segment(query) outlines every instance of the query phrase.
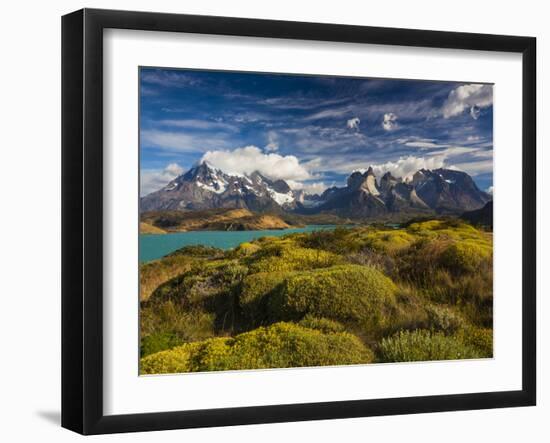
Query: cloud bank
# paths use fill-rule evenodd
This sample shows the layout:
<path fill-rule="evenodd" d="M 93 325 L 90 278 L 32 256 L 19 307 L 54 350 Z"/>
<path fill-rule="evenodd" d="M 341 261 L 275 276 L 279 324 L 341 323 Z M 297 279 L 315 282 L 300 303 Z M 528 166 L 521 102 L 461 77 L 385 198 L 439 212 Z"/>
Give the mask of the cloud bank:
<path fill-rule="evenodd" d="M 334 182 L 330 185 L 323 182 L 299 182 L 290 180 L 286 182 L 292 190 L 303 190 L 307 194 L 320 194 L 329 187 L 334 186 Z"/>
<path fill-rule="evenodd" d="M 435 169 L 445 167 L 445 156 L 441 155 L 441 156 L 420 157 L 410 156 L 405 156 L 401 157 L 396 161 L 389 161 L 385 163 L 373 165 L 373 170 L 376 176 L 380 177 L 387 172 L 389 172 L 396 177 L 401 177 L 405 179 L 410 179 L 416 171 L 423 168 L 426 169 Z"/>
<path fill-rule="evenodd" d="M 238 148 L 231 151 L 225 150 L 208 151 L 202 156 L 201 161 L 205 161 L 214 167 L 222 170 L 228 173 L 239 174 L 248 174 L 257 171 L 269 178 L 273 179 L 294 180 L 306 180 L 311 178 L 310 174 L 294 155 L 283 156 L 275 153 L 265 153 L 259 148 L 255 146 L 245 146 L 247 147 Z"/>

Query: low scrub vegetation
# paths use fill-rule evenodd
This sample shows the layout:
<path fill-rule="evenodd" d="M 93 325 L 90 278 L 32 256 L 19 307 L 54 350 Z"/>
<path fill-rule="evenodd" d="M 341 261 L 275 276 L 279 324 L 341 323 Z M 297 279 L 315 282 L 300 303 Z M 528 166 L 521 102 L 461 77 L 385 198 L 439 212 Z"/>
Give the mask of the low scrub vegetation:
<path fill-rule="evenodd" d="M 183 345 L 170 350 L 156 353 L 142 359 L 141 370 L 143 374 L 152 374 L 197 371 L 208 371 L 316 366 L 369 363 L 373 360 L 373 352 L 364 345 L 357 337 L 345 332 L 332 332 L 326 333 L 290 323 L 281 322 L 267 327 L 261 327 L 249 332 L 239 334 L 232 338 L 215 338 Z"/>
<path fill-rule="evenodd" d="M 355 226 L 275 237 L 264 237 L 227 251 L 201 246 L 183 248 L 162 259 L 141 265 L 141 372 L 145 374 L 196 371 L 352 364 L 492 357 L 492 318 L 493 306 L 492 279 L 492 234 L 455 219 L 417 221 L 398 228 L 381 226 Z"/>
<path fill-rule="evenodd" d="M 435 332 L 427 330 L 416 330 L 414 331 L 402 331 L 391 337 L 382 339 L 378 350 L 379 360 L 383 362 L 403 362 L 420 361 L 443 360 L 466 359 L 479 358 L 483 356 L 481 351 L 454 336 L 448 336 L 440 332 Z"/>

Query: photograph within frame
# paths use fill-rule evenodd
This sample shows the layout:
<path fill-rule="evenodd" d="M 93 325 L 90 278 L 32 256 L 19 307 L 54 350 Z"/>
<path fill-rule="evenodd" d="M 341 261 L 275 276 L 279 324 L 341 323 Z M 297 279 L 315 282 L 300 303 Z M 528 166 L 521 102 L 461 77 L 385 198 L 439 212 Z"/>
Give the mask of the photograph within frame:
<path fill-rule="evenodd" d="M 492 358 L 492 245 L 493 85 L 484 83 L 346 77 L 143 67 L 139 68 L 140 103 L 140 374 L 150 374 L 325 366 L 413 361 Z"/>
<path fill-rule="evenodd" d="M 536 41 L 534 37 L 358 26 L 239 18 L 93 9 L 82 9 L 63 16 L 62 21 L 62 256 L 62 426 L 85 435 L 312 420 L 532 406 L 536 405 L 536 250 Z M 520 82 L 521 118 L 516 122 L 521 128 L 521 142 L 515 144 L 522 160 L 515 166 L 520 168 L 522 263 L 509 277 L 520 282 L 521 291 L 504 291 L 512 296 L 521 296 L 519 311 L 521 318 L 521 386 L 503 387 L 494 391 L 483 388 L 439 395 L 419 394 L 415 396 L 405 392 L 392 398 L 328 399 L 291 404 L 285 401 L 265 402 L 259 407 L 235 406 L 195 410 L 188 407 L 147 412 L 145 408 L 127 413 L 106 413 L 105 394 L 113 388 L 103 372 L 104 354 L 110 339 L 102 328 L 109 323 L 104 314 L 104 242 L 109 240 L 103 233 L 103 178 L 106 172 L 102 160 L 110 153 L 102 143 L 104 135 L 104 32 L 111 29 L 168 32 L 184 35 L 195 33 L 207 35 L 252 37 L 381 45 L 385 48 L 396 46 L 500 52 L 520 55 L 523 74 Z"/>

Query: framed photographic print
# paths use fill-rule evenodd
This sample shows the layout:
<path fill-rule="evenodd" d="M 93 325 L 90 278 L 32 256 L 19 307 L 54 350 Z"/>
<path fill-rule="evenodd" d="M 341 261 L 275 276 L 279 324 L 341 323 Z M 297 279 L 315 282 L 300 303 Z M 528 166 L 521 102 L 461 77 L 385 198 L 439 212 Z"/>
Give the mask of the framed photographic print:
<path fill-rule="evenodd" d="M 535 405 L 536 400 L 535 75 L 535 38 L 231 18 L 84 9 L 62 17 L 63 186 L 62 426 L 84 434 L 92 434 Z"/>

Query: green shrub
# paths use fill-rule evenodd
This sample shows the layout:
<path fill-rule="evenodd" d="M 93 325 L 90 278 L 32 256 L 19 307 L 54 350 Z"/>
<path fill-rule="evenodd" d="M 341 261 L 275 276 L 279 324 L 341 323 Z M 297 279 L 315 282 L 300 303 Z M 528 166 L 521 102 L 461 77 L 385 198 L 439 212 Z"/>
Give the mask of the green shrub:
<path fill-rule="evenodd" d="M 303 247 L 323 250 L 344 256 L 351 253 L 356 253 L 360 251 L 364 242 L 360 235 L 366 228 L 359 228 L 351 229 L 342 227 L 338 227 L 333 230 L 326 230 L 316 231 L 304 236 L 297 237 L 296 241 Z"/>
<path fill-rule="evenodd" d="M 299 319 L 308 314 L 319 317 L 324 317 L 336 320 L 357 322 L 366 328 L 381 327 L 389 322 L 388 311 L 395 306 L 395 295 L 396 287 L 391 280 L 375 269 L 364 266 L 354 265 L 343 265 L 324 269 L 320 269 L 299 273 L 294 273 L 284 280 L 279 290 L 269 300 L 270 314 L 279 319 Z"/>
<path fill-rule="evenodd" d="M 310 315 L 306 315 L 303 319 L 298 322 L 299 325 L 306 328 L 318 330 L 325 333 L 329 333 L 344 332 L 345 328 L 342 324 L 336 321 L 325 318 L 314 317 Z"/>
<path fill-rule="evenodd" d="M 338 256 L 329 252 L 320 250 L 306 248 L 302 248 L 292 245 L 287 245 L 279 243 L 268 246 L 259 251 L 249 259 L 249 264 L 251 272 L 274 272 L 304 270 L 327 267 L 340 263 L 343 260 Z"/>
<path fill-rule="evenodd" d="M 221 293 L 231 292 L 242 280 L 248 272 L 248 268 L 235 260 L 228 260 L 224 259 L 199 262 L 188 271 L 164 283 L 157 288 L 150 297 L 150 302 L 156 302 L 169 300 L 173 300 L 190 308 L 198 306 L 204 306 L 204 302 L 209 302 L 215 296 Z"/>
<path fill-rule="evenodd" d="M 230 255 L 233 257 L 244 257 L 249 256 L 259 251 L 261 248 L 258 244 L 254 243 L 246 242 L 242 242 L 238 247 L 231 251 Z"/>
<path fill-rule="evenodd" d="M 141 344 L 140 351 L 141 357 L 161 351 L 172 348 L 178 345 L 182 345 L 182 340 L 177 337 L 177 335 L 171 332 L 159 332 L 145 337 L 141 339 Z"/>
<path fill-rule="evenodd" d="M 205 267 L 201 270 L 195 269 L 172 279 L 159 286 L 149 298 L 148 303 L 154 304 L 168 301 L 172 301 L 190 310 L 197 307 L 203 307 L 205 302 L 210 299 L 222 289 L 217 284 L 212 271 Z"/>
<path fill-rule="evenodd" d="M 486 234 L 467 223 L 454 219 L 448 219 L 446 220 L 432 220 L 410 224 L 407 228 L 408 232 L 414 235 L 427 238 L 446 238 L 452 240 L 464 240 L 468 239 L 479 240 L 486 240 Z"/>
<path fill-rule="evenodd" d="M 462 331 L 460 336 L 465 343 L 471 346 L 476 348 L 479 352 L 481 357 L 490 358 L 493 356 L 493 329 L 491 328 L 467 327 Z"/>
<path fill-rule="evenodd" d="M 448 335 L 453 334 L 464 326 L 464 320 L 455 310 L 447 306 L 435 305 L 430 305 L 426 307 L 429 327 L 434 330 L 443 332 Z"/>
<path fill-rule="evenodd" d="M 189 245 L 178 249 L 169 254 L 168 257 L 173 256 L 177 256 L 182 255 L 186 256 L 195 257 L 214 258 L 223 256 L 224 252 L 222 249 L 204 245 Z"/>
<path fill-rule="evenodd" d="M 479 269 L 482 263 L 491 259 L 492 255 L 492 246 L 485 243 L 472 240 L 465 240 L 456 242 L 448 246 L 441 256 L 441 261 L 442 265 L 454 273 L 472 273 Z"/>
<path fill-rule="evenodd" d="M 333 333 L 327 334 L 293 324 L 281 322 L 268 327 L 263 327 L 238 335 L 233 338 L 215 338 L 195 343 L 186 344 L 173 349 L 152 354 L 141 359 L 140 370 L 142 374 L 229 370 L 339 365 L 368 363 L 373 360 L 373 353 L 356 337 L 348 333 Z"/>
<path fill-rule="evenodd" d="M 481 357 L 481 353 L 475 348 L 464 343 L 461 339 L 454 336 L 447 336 L 439 332 L 433 332 L 426 330 L 417 330 L 413 331 L 402 331 L 391 337 L 383 339 L 379 345 L 378 352 L 380 361 L 385 362 L 430 361 L 441 360 L 466 359 L 477 358 Z"/>
<path fill-rule="evenodd" d="M 368 233 L 364 238 L 364 247 L 386 253 L 394 253 L 407 248 L 415 241 L 415 237 L 403 230 L 375 230 Z"/>
<path fill-rule="evenodd" d="M 232 261 L 217 268 L 217 273 L 215 276 L 218 282 L 224 285 L 229 286 L 233 286 L 239 284 L 245 278 L 248 273 L 248 267 L 239 263 L 240 262 Z"/>
<path fill-rule="evenodd" d="M 258 325 L 263 323 L 268 320 L 269 315 L 267 303 L 268 298 L 280 285 L 289 274 L 288 272 L 262 272 L 253 274 L 247 276 L 243 281 L 238 299 L 239 305 L 245 318 L 253 325 Z"/>
<path fill-rule="evenodd" d="M 237 369 L 347 363 L 333 363 L 325 356 L 316 360 L 307 352 L 326 353 L 328 343 L 349 343 L 339 333 L 369 346 L 377 344 L 378 359 L 382 361 L 403 361 L 482 357 L 492 357 L 493 292 L 492 279 L 492 236 L 458 220 L 448 219 L 414 222 L 401 229 L 390 230 L 384 225 L 373 225 L 263 238 L 243 243 L 233 250 L 224 252 L 215 248 L 196 246 L 186 247 L 167 257 L 141 266 L 141 353 L 150 373 L 183 371 Z M 297 322 L 285 328 L 271 329 L 282 321 Z M 269 345 L 277 349 L 268 356 Z M 291 339 L 282 339 L 283 329 Z M 346 354 L 344 360 L 355 360 Z"/>

